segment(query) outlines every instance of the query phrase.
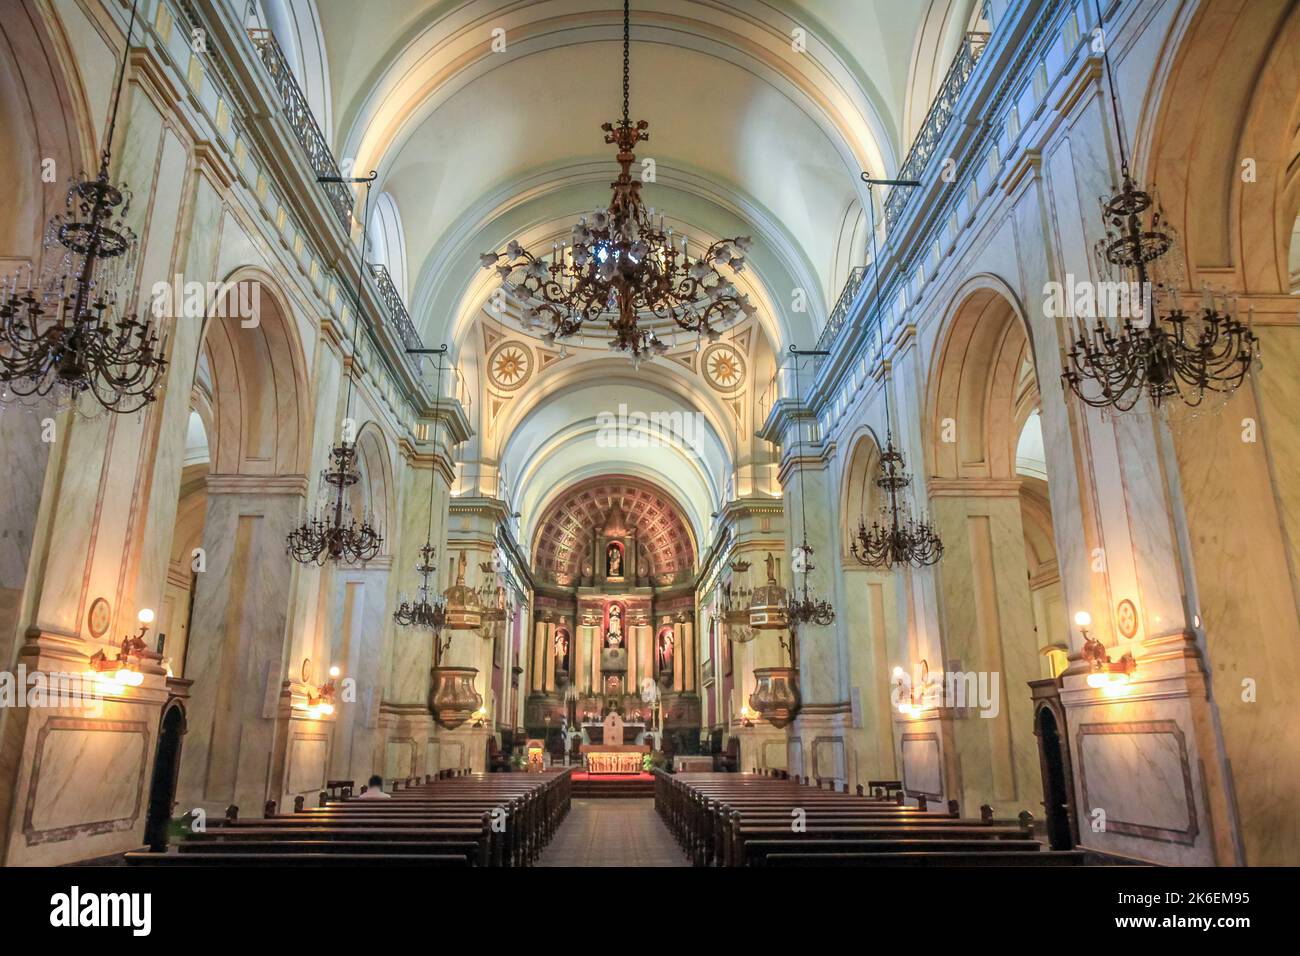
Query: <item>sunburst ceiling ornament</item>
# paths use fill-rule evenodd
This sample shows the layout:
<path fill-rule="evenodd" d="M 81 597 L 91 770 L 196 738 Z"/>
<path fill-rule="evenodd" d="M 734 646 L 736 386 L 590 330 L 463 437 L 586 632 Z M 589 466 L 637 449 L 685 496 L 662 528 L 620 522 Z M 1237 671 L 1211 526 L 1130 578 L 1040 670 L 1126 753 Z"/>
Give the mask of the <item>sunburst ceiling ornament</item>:
<path fill-rule="evenodd" d="M 744 359 L 737 349 L 726 343 L 717 343 L 705 353 L 702 364 L 706 380 L 716 389 L 723 392 L 733 392 L 744 384 L 745 372 Z"/>
<path fill-rule="evenodd" d="M 741 272 L 752 239 L 739 237 L 717 240 L 692 259 L 687 236 L 675 237 L 662 216 L 642 204 L 640 178 L 632 176 L 635 144 L 648 139 L 648 122 L 629 120 L 629 3 L 625 0 L 623 27 L 623 114 L 620 122 L 602 124 L 606 143 L 616 145 L 620 173 L 612 185 L 611 204 L 581 219 L 572 229 L 572 241 L 553 243 L 551 258 L 539 257 L 512 240 L 504 252 L 486 252 L 480 257 L 483 268 L 496 269 L 504 290 L 521 302 L 524 323 L 533 328 L 549 327 L 543 338 L 548 343 L 580 332 L 585 324 L 604 320 L 613 332 L 612 348 L 630 353 L 636 366 L 646 354 L 665 354 L 669 346 L 650 329 L 639 325 L 641 318 L 665 320 L 715 342 L 722 327 L 754 312 L 749 299 L 719 273 L 719 267 Z"/>
<path fill-rule="evenodd" d="M 488 359 L 489 376 L 493 385 L 502 390 L 514 390 L 524 384 L 531 375 L 533 367 L 532 355 L 528 348 L 517 342 L 506 342 L 497 346 Z"/>

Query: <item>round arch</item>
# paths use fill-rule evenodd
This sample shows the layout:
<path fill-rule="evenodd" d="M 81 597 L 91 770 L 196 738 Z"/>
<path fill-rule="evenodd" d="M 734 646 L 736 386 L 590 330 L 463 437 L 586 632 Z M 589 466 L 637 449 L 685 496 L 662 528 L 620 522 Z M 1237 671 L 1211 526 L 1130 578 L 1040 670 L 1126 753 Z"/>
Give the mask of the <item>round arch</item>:
<path fill-rule="evenodd" d="M 971 278 L 959 289 L 941 329 L 928 377 L 926 420 L 929 424 L 926 443 L 931 475 L 941 479 L 975 478 L 1010 479 L 1016 475 L 1016 449 L 1023 424 L 1037 405 L 1025 399 L 1037 395 L 1034 353 L 1025 316 L 1009 286 L 995 275 L 983 274 Z"/>
<path fill-rule="evenodd" d="M 877 499 L 874 482 L 880 471 L 880 449 L 874 434 L 868 426 L 861 426 L 849 439 L 850 453 L 845 461 L 840 480 L 840 511 L 842 527 L 840 538 L 840 559 L 846 567 L 860 567 L 852 556 L 850 548 L 854 541 L 859 517 L 869 522 L 875 514 Z"/>
<path fill-rule="evenodd" d="M 225 278 L 226 304 L 212 303 L 204 332 L 214 408 L 209 436 L 212 473 L 273 476 L 306 474 L 310 444 L 311 403 L 304 353 L 298 331 L 286 304 L 287 300 L 270 275 L 255 267 L 240 267 Z M 240 299 L 254 304 L 254 318 L 241 318 L 234 303 Z M 246 282 L 251 288 L 239 289 Z"/>
<path fill-rule="evenodd" d="M 1240 291 L 1255 294 L 1290 294 L 1289 247 L 1300 206 L 1300 34 L 1300 9 L 1293 4 L 1236 2 L 1191 4 L 1171 31 L 1138 125 L 1136 167 L 1145 170 L 1147 182 L 1160 184 L 1160 199 L 1168 218 L 1179 231 L 1190 287 L 1197 288 L 1203 280 L 1222 286 L 1225 271 L 1235 273 Z"/>

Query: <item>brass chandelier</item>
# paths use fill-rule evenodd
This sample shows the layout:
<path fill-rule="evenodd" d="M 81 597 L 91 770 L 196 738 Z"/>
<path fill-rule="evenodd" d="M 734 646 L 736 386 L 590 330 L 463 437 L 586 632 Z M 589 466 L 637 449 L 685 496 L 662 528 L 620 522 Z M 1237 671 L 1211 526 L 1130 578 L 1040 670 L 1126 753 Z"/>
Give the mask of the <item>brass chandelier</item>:
<path fill-rule="evenodd" d="M 368 515 L 354 516 L 349 498 L 349 489 L 359 481 L 355 435 L 349 440 L 350 413 L 355 377 L 355 364 L 361 328 L 364 319 L 363 288 L 364 261 L 370 191 L 370 186 L 378 175 L 373 170 L 369 176 L 360 178 L 318 177 L 317 183 L 336 182 L 364 183 L 366 187 L 356 293 L 356 314 L 352 348 L 353 363 L 349 368 L 343 439 L 330 450 L 330 465 L 321 474 L 322 499 L 316 511 L 287 535 L 286 549 L 294 560 L 307 565 L 322 565 L 329 561 L 348 563 L 365 563 L 377 556 L 382 547 L 383 537 L 373 525 Z"/>
<path fill-rule="evenodd" d="M 1207 291 L 1199 309 L 1183 310 L 1175 282 L 1160 278 L 1161 259 L 1176 245 L 1176 235 L 1165 219 L 1154 194 L 1140 187 L 1131 176 L 1107 46 L 1103 46 L 1103 60 L 1107 77 L 1121 161 L 1121 189 L 1101 202 L 1105 234 L 1095 247 L 1099 275 L 1117 279 L 1137 290 L 1141 306 L 1114 328 L 1099 308 L 1090 328 L 1086 318 L 1073 328 L 1062 383 L 1088 406 L 1128 412 L 1145 396 L 1158 411 L 1174 398 L 1195 409 L 1215 392 L 1227 398 L 1242 384 L 1258 357 L 1259 342 L 1249 325 L 1232 316 L 1226 298 L 1220 310 Z"/>
<path fill-rule="evenodd" d="M 896 565 L 909 565 L 919 568 L 937 563 L 943 556 L 943 543 L 929 520 L 914 518 L 905 503 L 900 505 L 899 496 L 910 483 L 910 476 L 906 473 L 903 455 L 892 445 L 892 432 L 887 430 L 887 441 L 881 456 L 881 474 L 875 481 L 876 486 L 888 494 L 888 503 L 882 506 L 881 513 L 867 529 L 864 519 L 860 517 L 856 540 L 850 542 L 850 552 L 857 561 L 865 566 L 888 569 Z"/>
<path fill-rule="evenodd" d="M 900 496 L 910 484 L 903 454 L 893 446 L 888 382 L 883 384 L 885 408 L 886 438 L 881 454 L 881 474 L 875 481 L 876 486 L 888 494 L 888 502 L 882 505 L 881 512 L 868 530 L 861 515 L 856 540 L 850 541 L 850 552 L 857 561 L 865 566 L 888 569 L 896 565 L 911 565 L 919 568 L 937 563 L 943 555 L 943 543 L 929 520 L 914 518 L 905 502 L 900 505 Z M 879 317 L 881 298 L 878 257 L 875 242 L 874 202 L 869 199 L 872 219 L 872 253 L 875 294 L 874 312 L 878 325 L 881 365 L 884 359 L 883 324 Z M 862 174 L 869 191 L 876 185 L 911 186 L 920 184 L 909 180 L 877 180 Z M 880 438 L 872 431 L 878 446 Z"/>
<path fill-rule="evenodd" d="M 394 614 L 394 620 L 400 626 L 433 631 L 436 646 L 447 621 L 446 602 L 430 583 L 430 578 L 436 571 L 436 548 L 432 543 L 433 521 L 435 507 L 436 465 L 440 419 L 441 375 L 441 360 L 448 348 L 444 345 L 434 353 L 438 355 L 433 439 L 434 459 L 430 469 L 429 519 L 426 543 L 420 549 L 420 562 L 415 568 L 422 578 L 413 598 L 399 593 L 399 605 Z M 443 648 L 435 647 L 435 660 L 440 659 Z"/>
<path fill-rule="evenodd" d="M 816 569 L 811 560 L 814 551 L 807 541 L 806 494 L 804 487 L 802 452 L 802 427 L 796 420 L 796 455 L 799 477 L 802 542 L 793 552 L 792 572 L 801 575 L 801 582 L 786 595 L 786 617 L 789 628 L 793 631 L 804 625 L 828 626 L 835 620 L 835 610 L 828 600 L 818 598 L 809 586 L 809 573 Z M 796 399 L 802 403 L 798 362 L 801 355 L 828 354 L 813 352 L 800 352 L 793 344 L 788 351 L 795 357 L 795 387 Z M 792 646 L 791 653 L 793 667 L 794 650 Z"/>
<path fill-rule="evenodd" d="M 583 218 L 573 227 L 571 241 L 554 243 L 550 260 L 535 255 L 512 240 L 504 251 L 481 254 L 483 268 L 496 268 L 503 290 L 520 301 L 525 324 L 533 328 L 549 327 L 543 338 L 549 344 L 581 331 L 585 323 L 605 320 L 614 334 L 610 348 L 630 353 L 635 366 L 648 354 L 664 354 L 669 347 L 653 330 L 639 325 L 641 318 L 666 320 L 709 341 L 716 341 L 723 326 L 755 311 L 749 299 L 719 273 L 721 266 L 740 273 L 752 239 L 737 236 L 712 242 L 698 258 L 690 258 L 687 236 L 675 237 L 672 228 L 641 202 L 640 181 L 632 176 L 635 143 L 648 140 L 648 122 L 629 120 L 629 2 L 624 0 L 623 35 L 623 114 L 619 123 L 604 123 L 605 143 L 617 145 L 620 173 L 613 183 L 610 205 Z"/>
<path fill-rule="evenodd" d="M 99 407 L 115 413 L 134 413 L 154 401 L 166 368 L 166 342 L 146 315 L 136 319 L 131 303 L 138 238 L 125 221 L 132 197 L 129 188 L 109 181 L 111 149 L 138 2 L 132 4 L 123 57 L 116 81 L 110 122 L 96 177 L 69 181 L 64 210 L 49 219 L 43 247 L 58 260 L 34 280 L 30 266 L 0 285 L 0 402 L 53 400 L 57 406 L 75 406 L 87 414 Z M 127 284 L 126 300 L 119 300 L 118 288 Z M 94 402 L 83 406 L 79 400 L 88 394 Z"/>

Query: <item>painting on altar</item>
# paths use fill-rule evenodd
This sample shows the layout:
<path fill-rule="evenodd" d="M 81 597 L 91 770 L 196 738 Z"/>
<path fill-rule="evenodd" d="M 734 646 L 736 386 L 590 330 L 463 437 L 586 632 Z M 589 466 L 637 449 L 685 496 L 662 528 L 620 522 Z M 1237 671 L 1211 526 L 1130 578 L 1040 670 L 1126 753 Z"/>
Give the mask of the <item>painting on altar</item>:
<path fill-rule="evenodd" d="M 624 551 L 622 543 L 615 541 L 608 544 L 606 550 L 606 578 L 613 580 L 623 579 L 624 575 Z"/>

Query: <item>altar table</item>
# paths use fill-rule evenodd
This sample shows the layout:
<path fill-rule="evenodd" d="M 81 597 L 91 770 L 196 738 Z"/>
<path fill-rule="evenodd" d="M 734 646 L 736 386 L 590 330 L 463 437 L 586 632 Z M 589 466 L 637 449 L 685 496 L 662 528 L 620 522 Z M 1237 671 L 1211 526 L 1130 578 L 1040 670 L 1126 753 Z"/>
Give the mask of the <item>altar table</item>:
<path fill-rule="evenodd" d="M 586 771 L 592 774 L 640 773 L 642 769 L 642 754 L 649 752 L 649 748 L 641 745 L 602 745 L 581 745 Z"/>

